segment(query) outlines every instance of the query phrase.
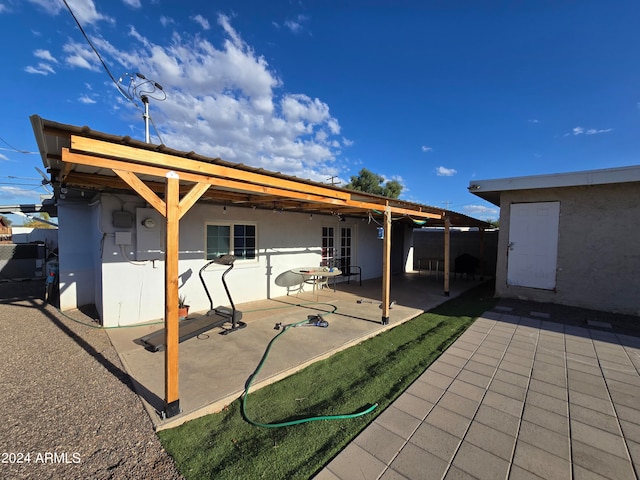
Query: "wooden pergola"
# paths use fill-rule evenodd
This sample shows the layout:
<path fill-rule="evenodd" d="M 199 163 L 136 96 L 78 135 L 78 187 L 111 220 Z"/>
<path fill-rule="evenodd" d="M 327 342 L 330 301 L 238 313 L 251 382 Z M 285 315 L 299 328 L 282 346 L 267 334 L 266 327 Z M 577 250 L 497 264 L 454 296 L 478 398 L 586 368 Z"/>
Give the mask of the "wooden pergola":
<path fill-rule="evenodd" d="M 449 291 L 449 229 L 451 225 L 489 227 L 486 223 L 457 213 L 413 203 L 345 189 L 203 156 L 190 152 L 173 150 L 161 145 L 152 145 L 124 137 L 105 134 L 88 128 L 61 124 L 33 115 L 31 121 L 43 161 L 51 176 L 56 198 L 63 192 L 69 197 L 79 192 L 134 191 L 166 219 L 165 282 L 165 417 L 172 417 L 180 412 L 178 388 L 178 297 L 179 221 L 195 203 L 200 202 L 290 211 L 370 218 L 372 212 L 383 217 L 384 240 L 383 248 L 382 324 L 389 322 L 391 262 L 391 233 L 392 217 L 401 217 L 411 222 L 426 220 L 433 226 L 443 226 L 445 230 L 445 252 L 444 289 L 447 296 Z"/>

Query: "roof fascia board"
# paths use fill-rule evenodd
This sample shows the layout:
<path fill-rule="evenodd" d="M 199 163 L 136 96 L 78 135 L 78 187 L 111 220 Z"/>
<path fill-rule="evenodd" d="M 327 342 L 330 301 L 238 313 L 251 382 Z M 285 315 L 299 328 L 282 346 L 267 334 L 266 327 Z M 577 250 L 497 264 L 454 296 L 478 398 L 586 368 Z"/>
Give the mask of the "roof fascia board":
<path fill-rule="evenodd" d="M 119 158 L 131 163 L 144 164 L 167 168 L 176 171 L 182 171 L 226 178 L 232 178 L 260 185 L 274 186 L 288 190 L 326 196 L 346 200 L 350 198 L 350 194 L 324 188 L 290 180 L 282 179 L 269 175 L 246 171 L 228 166 L 223 166 L 189 159 L 178 156 L 156 152 L 75 135 L 71 135 L 71 151 L 78 152 L 84 152 L 94 156 L 103 156 Z"/>
<path fill-rule="evenodd" d="M 268 194 L 283 198 L 292 198 L 303 201 L 313 203 L 329 204 L 337 207 L 346 206 L 367 210 L 375 210 L 380 209 L 381 205 L 373 203 L 340 198 L 342 192 L 336 192 L 339 198 L 334 198 L 330 189 L 324 189 L 329 195 L 318 195 L 304 192 L 278 188 L 223 178 L 187 172 L 178 172 L 180 178 L 187 181 L 231 188 L 244 192 Z M 168 170 L 173 170 L 172 165 L 158 166 L 151 166 L 137 163 L 133 163 L 128 160 L 116 160 L 95 155 L 71 152 L 68 148 L 62 148 L 62 162 L 71 163 L 115 170 L 124 170 L 139 174 L 145 174 L 163 178 Z M 442 215 L 399 207 L 391 207 L 392 213 L 415 216 L 421 218 L 433 218 L 440 219 Z"/>
<path fill-rule="evenodd" d="M 211 177 L 201 174 L 196 174 L 184 172 L 178 172 L 179 177 L 183 180 L 198 183 L 206 183 L 213 186 L 224 187 L 250 193 L 269 194 L 276 197 L 293 198 L 310 202 L 331 203 L 337 205 L 344 205 L 342 201 L 317 195 L 296 192 L 273 187 L 259 185 L 216 177 Z M 164 178 L 169 170 L 174 170 L 169 167 L 159 167 L 143 165 L 71 152 L 67 148 L 62 148 L 62 161 L 83 165 L 115 170 L 125 170 L 134 173 Z"/>
<path fill-rule="evenodd" d="M 640 182 L 640 166 L 618 168 L 576 172 L 505 178 L 501 179 L 477 180 L 469 182 L 469 190 L 476 195 L 485 192 L 496 192 L 514 190 L 552 188 L 595 185 L 636 182 Z"/>

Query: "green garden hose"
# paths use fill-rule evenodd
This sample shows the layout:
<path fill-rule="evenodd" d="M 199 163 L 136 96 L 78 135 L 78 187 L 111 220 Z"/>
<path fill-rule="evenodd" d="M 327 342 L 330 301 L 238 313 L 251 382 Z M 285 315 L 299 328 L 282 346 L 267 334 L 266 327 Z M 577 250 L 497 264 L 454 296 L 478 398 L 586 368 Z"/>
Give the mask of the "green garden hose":
<path fill-rule="evenodd" d="M 248 415 L 246 411 L 246 404 L 250 388 L 254 380 L 260 372 L 266 360 L 275 341 L 279 338 L 291 328 L 308 323 L 307 319 L 281 327 L 283 328 L 268 344 L 261 360 L 256 369 L 247 381 L 243 395 L 241 406 L 242 414 L 246 421 L 255 426 L 267 428 L 278 428 L 292 426 L 304 423 L 323 420 L 339 420 L 356 418 L 367 414 L 373 411 L 378 405 L 377 403 L 372 405 L 363 411 L 349 414 L 329 415 L 313 416 L 286 422 L 270 423 L 262 423 L 252 420 Z M 337 307 L 333 306 L 334 310 L 328 313 L 334 313 Z"/>

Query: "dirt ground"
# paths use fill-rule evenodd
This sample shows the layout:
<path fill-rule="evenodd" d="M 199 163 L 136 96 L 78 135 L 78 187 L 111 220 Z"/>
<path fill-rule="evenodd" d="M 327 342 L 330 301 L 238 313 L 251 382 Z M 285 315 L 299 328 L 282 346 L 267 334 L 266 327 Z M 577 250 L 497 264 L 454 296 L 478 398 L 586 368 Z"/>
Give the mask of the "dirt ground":
<path fill-rule="evenodd" d="M 92 320 L 79 311 L 66 315 L 43 303 L 44 282 L 0 282 L 0 400 L 2 420 L 0 424 L 0 479 L 40 479 L 81 478 L 104 479 L 181 479 L 171 458 L 162 447 L 149 418 L 133 388 L 104 330 L 83 325 L 73 320 Z"/>

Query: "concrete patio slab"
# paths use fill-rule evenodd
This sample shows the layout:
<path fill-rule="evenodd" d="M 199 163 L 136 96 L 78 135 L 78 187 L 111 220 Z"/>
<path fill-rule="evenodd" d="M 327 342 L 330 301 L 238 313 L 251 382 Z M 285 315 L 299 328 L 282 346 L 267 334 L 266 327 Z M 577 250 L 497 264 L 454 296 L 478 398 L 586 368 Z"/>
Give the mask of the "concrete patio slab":
<path fill-rule="evenodd" d="M 281 379 L 315 362 L 411 319 L 477 285 L 481 282 L 461 280 L 451 283 L 449 298 L 443 294 L 442 282 L 430 276 L 416 273 L 392 276 L 391 299 L 395 302 L 390 311 L 389 325 L 382 325 L 380 304 L 381 290 L 380 280 L 363 281 L 362 285 L 338 283 L 336 291 L 330 288 L 267 300 L 237 305 L 248 327 L 227 335 L 219 335 L 222 329 L 217 328 L 181 343 L 179 353 L 179 385 L 181 414 L 165 420 L 160 415 L 164 407 L 164 353 L 146 351 L 137 339 L 164 327 L 161 321 L 129 328 L 108 329 L 108 334 L 148 411 L 156 429 L 171 428 L 194 418 L 219 411 L 242 395 L 247 380 L 257 367 L 268 344 L 278 333 L 274 328 L 277 322 L 286 325 L 305 320 L 309 314 L 321 314 L 329 323 L 329 328 L 307 327 L 292 328 L 278 340 L 278 346 L 271 351 L 269 359 L 253 383 L 252 391 Z M 188 317 L 194 317 L 203 313 L 192 313 Z"/>

